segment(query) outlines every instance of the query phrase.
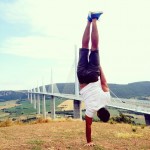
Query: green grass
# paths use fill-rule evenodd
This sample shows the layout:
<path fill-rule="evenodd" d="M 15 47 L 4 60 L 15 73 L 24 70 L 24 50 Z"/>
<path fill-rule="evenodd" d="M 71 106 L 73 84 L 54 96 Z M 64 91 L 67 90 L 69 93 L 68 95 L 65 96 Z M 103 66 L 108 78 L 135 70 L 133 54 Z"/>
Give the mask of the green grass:
<path fill-rule="evenodd" d="M 10 118 L 15 117 L 19 117 L 21 115 L 26 115 L 35 114 L 36 112 L 37 111 L 33 108 L 32 104 L 28 103 L 30 102 L 28 101 L 23 100 L 21 101 L 20 102 L 21 105 L 14 107 L 6 109 L 5 112 L 9 112 L 10 114 L 9 118 L 10 116 Z"/>
<path fill-rule="evenodd" d="M 43 148 L 41 146 L 43 145 L 44 141 L 35 139 L 35 140 L 28 141 L 30 142 L 28 143 L 32 146 L 32 150 L 41 150 Z"/>
<path fill-rule="evenodd" d="M 21 116 L 27 116 L 25 117 L 35 116 L 37 112 L 37 111 L 38 110 L 34 109 L 33 104 L 29 103 L 31 102 L 27 100 L 20 100 L 17 102 L 21 105 L 14 107 L 5 109 L 5 111 L 4 113 L 1 109 L 0 112 L 0 119 L 15 118 L 17 118 Z M 46 101 L 46 111 L 49 112 L 50 112 L 51 107 L 50 102 L 50 98 L 49 101 L 47 98 Z M 60 111 L 59 110 L 57 107 L 58 105 L 64 101 L 65 100 L 61 100 L 57 99 L 55 101 L 56 111 Z M 41 102 L 40 105 L 41 115 L 42 113 L 42 100 L 39 102 Z M 1 105 L 3 105 L 6 103 L 2 102 Z M 9 115 L 4 115 L 7 113 L 9 113 Z"/>

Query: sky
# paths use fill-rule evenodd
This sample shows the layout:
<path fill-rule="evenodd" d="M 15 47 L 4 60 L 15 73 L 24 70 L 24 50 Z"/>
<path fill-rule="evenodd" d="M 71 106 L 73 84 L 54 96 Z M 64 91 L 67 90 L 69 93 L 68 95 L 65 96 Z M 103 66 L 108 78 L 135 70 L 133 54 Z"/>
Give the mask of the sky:
<path fill-rule="evenodd" d="M 127 84 L 133 82 L 146 81 L 150 81 L 150 73 L 149 69 L 150 65 L 150 21 L 149 17 L 150 13 L 150 0 L 81 0 L 25 0 L 0 0 L 0 71 L 0 90 L 19 90 L 30 89 L 36 86 L 39 86 L 43 84 L 50 84 L 53 77 L 53 83 L 74 82 L 75 76 L 75 49 L 78 57 L 78 50 L 81 46 L 82 35 L 87 22 L 87 16 L 89 11 L 102 11 L 104 12 L 100 19 L 97 23 L 100 37 L 100 62 L 105 74 L 108 83 L 123 84 Z"/>

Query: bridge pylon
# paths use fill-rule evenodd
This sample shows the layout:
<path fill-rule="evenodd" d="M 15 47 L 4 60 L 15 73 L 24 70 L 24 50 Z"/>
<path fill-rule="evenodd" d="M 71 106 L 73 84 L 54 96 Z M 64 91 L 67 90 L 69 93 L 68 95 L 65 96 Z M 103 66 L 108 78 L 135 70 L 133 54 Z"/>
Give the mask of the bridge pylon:
<path fill-rule="evenodd" d="M 146 125 L 150 126 L 150 114 L 144 114 L 145 120 Z"/>

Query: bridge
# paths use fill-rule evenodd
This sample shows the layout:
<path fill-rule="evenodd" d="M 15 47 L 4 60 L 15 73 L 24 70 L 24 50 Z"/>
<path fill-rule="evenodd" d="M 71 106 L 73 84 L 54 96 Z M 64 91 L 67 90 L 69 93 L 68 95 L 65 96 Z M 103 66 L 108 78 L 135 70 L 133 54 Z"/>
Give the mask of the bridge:
<path fill-rule="evenodd" d="M 83 100 L 81 96 L 80 95 L 70 94 L 57 93 L 51 92 L 52 93 L 45 91 L 41 91 L 36 88 L 28 91 L 28 98 L 33 105 L 36 110 L 37 108 L 37 113 L 40 114 L 40 100 L 42 97 L 42 104 L 43 108 L 42 113 L 43 111 L 43 117 L 46 118 L 46 106 L 45 97 L 47 96 L 51 97 L 50 100 L 51 106 L 50 110 L 51 114 L 51 118 L 55 119 L 56 115 L 55 114 L 55 99 L 56 97 L 61 98 L 69 99 L 73 100 L 73 104 L 74 108 L 73 113 L 74 118 L 78 118 L 80 119 L 82 118 L 82 114 L 81 103 Z M 111 102 L 107 105 L 110 107 L 112 107 L 127 110 L 139 113 L 144 115 L 146 124 L 149 125 L 150 125 L 150 102 L 148 101 L 139 100 L 133 99 L 125 99 L 115 98 L 111 98 Z M 44 87 L 43 88 L 44 90 Z"/>
<path fill-rule="evenodd" d="M 79 89 L 78 80 L 76 74 L 77 62 L 76 45 L 75 48 L 75 93 L 73 94 L 67 94 L 56 92 L 54 92 L 54 86 L 51 72 L 51 91 L 47 91 L 45 85 L 42 85 L 41 88 L 37 86 L 38 87 L 33 88 L 30 90 L 28 90 L 28 99 L 33 105 L 36 110 L 37 108 L 37 113 L 40 114 L 40 102 L 42 97 L 42 107 L 43 117 L 46 118 L 46 106 L 45 97 L 47 96 L 51 97 L 50 100 L 51 106 L 50 110 L 51 114 L 51 118 L 55 119 L 56 116 L 55 111 L 55 98 L 57 97 L 62 98 L 69 99 L 73 100 L 73 104 L 74 108 L 73 113 L 73 117 L 81 119 L 82 117 L 81 103 L 83 100 L 79 94 Z M 110 91 L 115 97 L 114 99 L 112 96 L 111 101 L 108 105 L 110 107 L 122 109 L 131 111 L 139 113 L 143 115 L 144 115 L 146 124 L 149 125 L 150 125 L 150 101 L 143 100 L 129 99 L 123 99 L 119 98 L 111 91 Z"/>

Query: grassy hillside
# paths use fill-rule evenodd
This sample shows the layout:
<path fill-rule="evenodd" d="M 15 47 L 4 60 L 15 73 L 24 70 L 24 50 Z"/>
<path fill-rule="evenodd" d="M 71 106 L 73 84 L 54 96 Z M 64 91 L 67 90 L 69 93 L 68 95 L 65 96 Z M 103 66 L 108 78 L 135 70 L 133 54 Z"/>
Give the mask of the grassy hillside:
<path fill-rule="evenodd" d="M 132 126 L 128 124 L 114 124 L 97 122 L 93 122 L 92 127 L 92 138 L 96 146 L 92 147 L 84 147 L 85 141 L 86 143 L 85 136 L 85 122 L 76 120 L 62 120 L 48 121 L 47 119 L 47 123 L 40 123 L 36 122 L 33 124 L 25 124 L 27 125 L 22 124 L 14 125 L 7 127 L 0 127 L 0 139 L 1 143 L 0 146 L 0 150 L 21 150 L 19 149 L 28 150 L 150 150 L 150 127 L 138 126 Z"/>
<path fill-rule="evenodd" d="M 108 84 L 111 91 L 117 95 L 117 97 L 124 98 L 131 98 L 135 97 L 141 99 L 145 99 L 145 97 L 149 97 L 150 95 L 150 81 L 146 81 L 142 82 L 138 82 L 126 84 Z M 57 85 L 58 89 L 57 90 L 61 93 L 65 93 L 70 94 L 74 93 L 74 87 L 75 87 L 74 83 L 58 83 Z M 51 87 L 47 86 L 46 85 L 47 89 L 48 90 L 50 90 L 51 92 Z M 111 94 L 114 98 L 114 95 L 112 93 Z"/>
<path fill-rule="evenodd" d="M 149 97 L 150 95 L 150 82 L 148 81 L 144 81 L 146 82 L 138 82 L 126 84 L 109 84 L 110 89 L 119 97 L 122 98 L 130 98 L 135 97 L 141 99 L 143 99 L 145 97 Z"/>

